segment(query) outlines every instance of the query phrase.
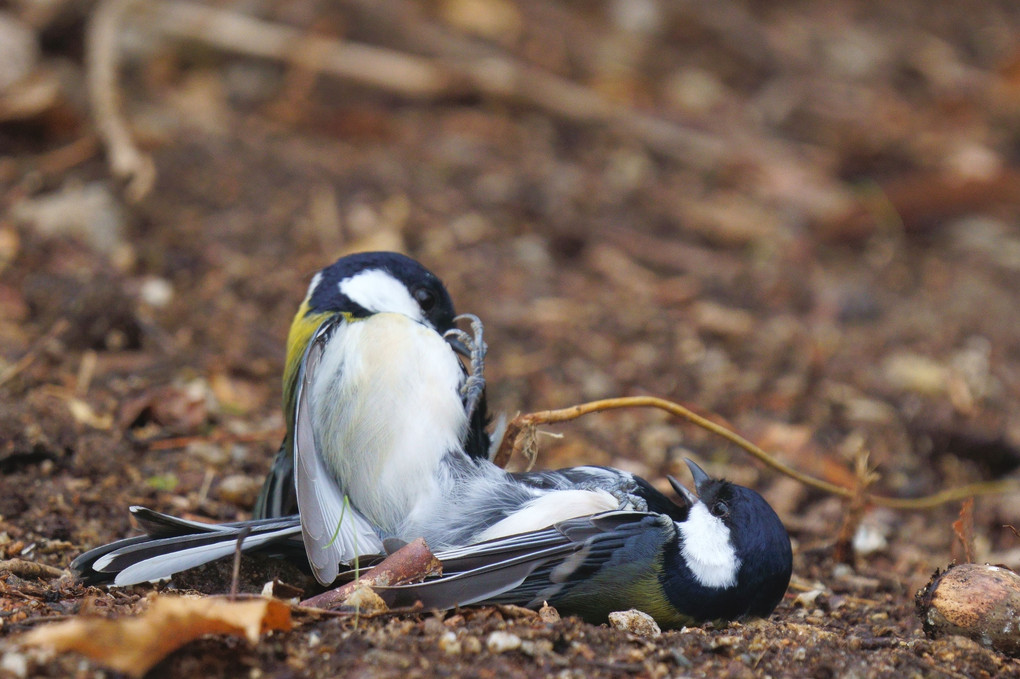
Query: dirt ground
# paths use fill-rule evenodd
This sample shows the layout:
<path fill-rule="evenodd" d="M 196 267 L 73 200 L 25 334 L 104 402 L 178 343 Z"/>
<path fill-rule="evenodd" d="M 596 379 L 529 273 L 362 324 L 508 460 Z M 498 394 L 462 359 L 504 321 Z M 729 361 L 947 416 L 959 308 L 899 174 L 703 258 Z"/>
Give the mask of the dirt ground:
<path fill-rule="evenodd" d="M 486 326 L 490 406 L 510 415 L 613 396 L 651 393 L 714 416 L 797 469 L 848 486 L 864 453 L 879 475 L 874 492 L 913 498 L 967 483 L 1017 477 L 1020 466 L 1020 4 L 1013 0 L 800 2 L 616 0 L 589 3 L 510 0 L 215 2 L 215 8 L 299 30 L 284 52 L 299 64 L 243 53 L 270 44 L 242 31 L 234 49 L 130 11 L 119 28 L 120 90 L 131 135 L 155 164 L 155 187 L 134 203 L 110 170 L 87 103 L 86 21 L 95 3 L 6 3 L 0 46 L 0 556 L 63 569 L 82 550 L 133 533 L 126 510 L 132 503 L 209 521 L 246 518 L 282 434 L 279 389 L 287 327 L 313 272 L 353 249 L 400 249 L 441 275 L 460 310 L 479 314 Z M 154 668 L 152 677 L 509 676 L 1020 676 L 1020 661 L 961 637 L 924 638 L 913 597 L 934 570 L 964 556 L 952 528 L 960 502 L 918 512 L 865 507 L 846 564 L 834 556 L 849 504 L 774 473 L 717 438 L 657 412 L 630 410 L 591 416 L 541 437 L 540 465 L 611 464 L 662 483 L 667 473 L 687 480 L 683 457 L 763 493 L 785 521 L 794 543 L 794 578 L 787 597 L 770 619 L 669 631 L 653 639 L 568 618 L 551 622 L 513 607 L 336 618 L 298 616 L 293 631 L 266 635 L 259 643 L 213 636 L 188 644 Z M 83 611 L 115 617 L 137 611 L 153 588 L 85 589 L 57 570 L 32 574 L 6 560 L 0 570 L 0 676 L 120 676 L 74 654 L 51 655 L 18 647 L 21 633 Z M 315 37 L 387 48 L 460 77 L 437 91 L 407 93 L 408 74 L 370 83 L 376 61 L 338 76 Z M 974 560 L 1020 566 L 1020 493 L 978 497 L 974 506 Z M 242 577 L 242 589 L 258 591 L 266 578 L 300 579 L 271 562 Z M 221 573 L 180 579 L 176 588 L 223 593 L 230 580 Z M 496 630 L 522 640 L 513 651 L 487 645 Z"/>

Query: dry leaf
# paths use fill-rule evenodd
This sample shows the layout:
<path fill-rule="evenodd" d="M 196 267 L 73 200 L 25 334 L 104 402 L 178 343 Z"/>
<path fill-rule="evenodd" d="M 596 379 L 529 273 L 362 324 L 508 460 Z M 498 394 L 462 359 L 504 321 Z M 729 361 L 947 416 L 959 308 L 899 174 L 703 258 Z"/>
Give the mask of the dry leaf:
<path fill-rule="evenodd" d="M 76 651 L 110 668 L 139 678 L 169 654 L 190 641 L 207 634 L 228 634 L 245 637 L 254 644 L 261 634 L 270 630 L 290 630 L 290 608 L 280 600 L 261 598 L 236 601 L 212 597 L 155 597 L 147 611 L 136 617 L 113 619 L 81 617 L 40 627 L 24 636 L 23 643 L 50 648 L 58 652 Z"/>
<path fill-rule="evenodd" d="M 963 551 L 962 560 L 967 563 L 972 563 L 975 561 L 974 556 L 974 527 L 973 510 L 974 498 L 968 498 L 963 502 L 959 517 L 952 525 L 953 530 Z M 954 560 L 960 560 L 955 553 Z M 956 551 L 954 543 L 954 554 Z"/>
<path fill-rule="evenodd" d="M 108 414 L 98 415 L 89 404 L 82 400 L 77 398 L 68 398 L 67 403 L 68 407 L 75 421 L 93 428 L 103 430 L 109 430 L 113 424 L 113 418 L 112 414 Z"/>
<path fill-rule="evenodd" d="M 167 385 L 149 389 L 139 395 L 124 402 L 121 406 L 117 420 L 120 427 L 125 429 L 152 422 L 180 431 L 194 431 L 207 421 L 209 413 L 209 397 L 211 392 L 205 383 L 196 380 L 184 385 Z"/>

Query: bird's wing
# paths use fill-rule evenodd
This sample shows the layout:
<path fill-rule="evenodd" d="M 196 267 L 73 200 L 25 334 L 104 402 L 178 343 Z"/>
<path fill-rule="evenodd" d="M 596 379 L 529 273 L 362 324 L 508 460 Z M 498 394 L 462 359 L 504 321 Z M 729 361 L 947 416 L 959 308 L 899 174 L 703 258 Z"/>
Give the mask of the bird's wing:
<path fill-rule="evenodd" d="M 287 515 L 296 511 L 296 506 L 293 457 L 289 439 L 285 437 L 272 466 L 261 489 L 253 510 L 253 516 L 258 517 L 277 517 Z"/>
<path fill-rule="evenodd" d="M 337 576 L 340 563 L 349 563 L 360 555 L 383 553 L 383 545 L 372 524 L 351 506 L 332 473 L 327 467 L 319 449 L 314 432 L 309 395 L 329 331 L 328 324 L 324 324 L 310 342 L 303 361 L 297 387 L 294 438 L 295 479 L 298 505 L 306 554 L 316 579 L 324 585 L 331 583 Z"/>
<path fill-rule="evenodd" d="M 391 606 L 410 605 L 419 600 L 425 607 L 442 609 L 482 602 L 534 605 L 550 599 L 568 582 L 577 577 L 586 577 L 593 572 L 636 534 L 661 519 L 659 515 L 640 512 L 615 511 L 563 521 L 550 528 L 506 537 L 436 553 L 443 565 L 443 575 L 417 584 L 378 588 L 379 595 Z"/>
<path fill-rule="evenodd" d="M 177 518 L 135 506 L 130 510 L 147 534 L 117 541 L 82 554 L 72 562 L 71 567 L 85 582 L 97 584 L 107 582 L 122 586 L 160 579 L 233 553 L 238 548 L 238 539 L 242 537 L 241 550 L 248 551 L 270 547 L 285 552 L 290 551 L 300 530 L 297 516 L 266 520 L 243 521 L 226 524 L 210 524 Z"/>

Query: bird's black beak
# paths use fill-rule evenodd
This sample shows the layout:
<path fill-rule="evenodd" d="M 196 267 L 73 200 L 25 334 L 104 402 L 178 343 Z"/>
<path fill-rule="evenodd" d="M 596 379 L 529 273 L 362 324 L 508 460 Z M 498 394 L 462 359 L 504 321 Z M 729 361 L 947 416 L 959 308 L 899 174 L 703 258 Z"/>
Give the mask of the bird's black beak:
<path fill-rule="evenodd" d="M 444 338 L 454 351 L 456 353 L 463 357 L 470 358 L 471 356 L 471 351 L 461 339 L 454 333 L 446 333 Z"/>
<path fill-rule="evenodd" d="M 701 468 L 689 458 L 685 458 L 685 462 L 690 470 L 697 490 L 700 496 L 704 485 L 712 480 L 710 476 Z"/>
<path fill-rule="evenodd" d="M 688 509 L 699 501 L 699 497 L 689 490 L 684 486 L 673 476 L 666 476 L 670 484 L 679 497 L 684 501 L 684 504 Z"/>

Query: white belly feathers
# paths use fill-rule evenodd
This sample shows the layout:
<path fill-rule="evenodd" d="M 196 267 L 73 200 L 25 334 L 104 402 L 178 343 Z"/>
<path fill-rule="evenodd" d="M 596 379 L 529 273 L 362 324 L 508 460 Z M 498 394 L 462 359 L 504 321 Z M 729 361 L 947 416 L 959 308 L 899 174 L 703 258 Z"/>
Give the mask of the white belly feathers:
<path fill-rule="evenodd" d="M 384 530 L 392 531 L 422 495 L 433 493 L 432 482 L 438 462 L 448 451 L 459 446 L 467 428 L 467 419 L 458 389 L 463 378 L 459 360 L 448 343 L 435 331 L 398 313 L 378 313 L 366 319 L 340 325 L 324 353 L 311 392 L 311 408 L 319 428 L 318 449 L 354 505 L 371 521 Z"/>

